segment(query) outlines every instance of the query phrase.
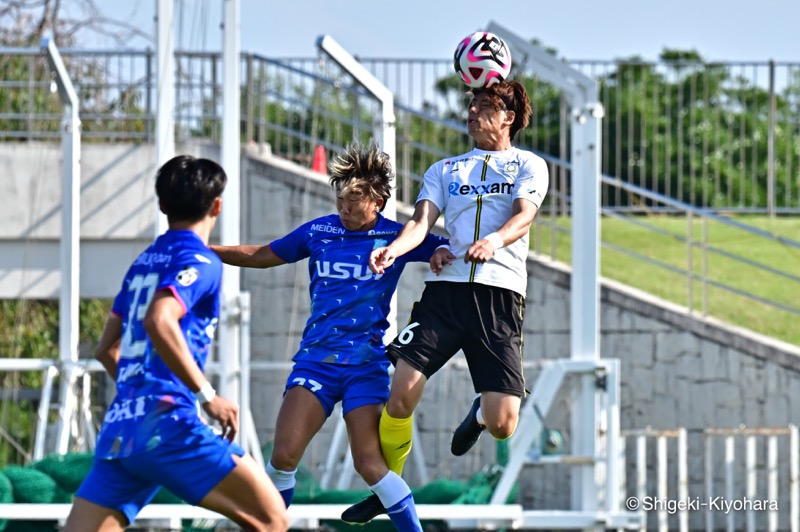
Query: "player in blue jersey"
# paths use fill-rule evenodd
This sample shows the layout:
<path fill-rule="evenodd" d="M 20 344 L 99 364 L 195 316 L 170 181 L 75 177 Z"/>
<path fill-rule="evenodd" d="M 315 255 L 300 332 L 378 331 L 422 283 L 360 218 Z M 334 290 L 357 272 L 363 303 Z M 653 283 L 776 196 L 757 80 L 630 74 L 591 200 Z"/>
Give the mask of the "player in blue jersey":
<path fill-rule="evenodd" d="M 311 309 L 286 387 L 283 401 L 277 418 L 272 456 L 266 469 L 289 506 L 293 493 L 297 466 L 309 443 L 331 414 L 336 403 L 341 401 L 355 468 L 386 508 L 392 521 L 399 530 L 421 530 L 410 489 L 397 473 L 388 469 L 383 456 L 378 433 L 380 415 L 389 392 L 390 379 L 383 338 L 388 326 L 390 302 L 405 264 L 410 261 L 429 261 L 435 249 L 447 243 L 446 239 L 431 234 L 399 261 L 378 276 L 369 271 L 368 259 L 373 249 L 385 246 L 396 238 L 402 225 L 379 214 L 390 197 L 393 172 L 389 158 L 374 145 L 367 148 L 354 144 L 332 161 L 330 182 L 335 190 L 338 215 L 323 216 L 302 225 L 287 235 L 267 245 L 212 246 L 225 263 L 247 267 L 264 268 L 309 259 Z"/>
<path fill-rule="evenodd" d="M 221 513 L 247 530 L 266 531 L 288 530 L 289 520 L 282 498 L 263 470 L 233 441 L 238 429 L 238 406 L 216 394 L 203 372 L 218 319 L 222 264 L 206 244 L 221 210 L 221 197 L 227 178 L 222 168 L 213 161 L 180 155 L 165 163 L 158 171 L 155 186 L 161 210 L 168 216 L 169 229 L 134 261 L 124 279 L 98 344 L 96 356 L 116 383 L 117 394 L 106 415 L 97 440 L 94 465 L 78 491 L 64 530 L 71 532 L 124 530 L 162 486 L 187 502 Z M 198 401 L 208 416 L 220 424 L 221 435 L 199 416 Z"/>

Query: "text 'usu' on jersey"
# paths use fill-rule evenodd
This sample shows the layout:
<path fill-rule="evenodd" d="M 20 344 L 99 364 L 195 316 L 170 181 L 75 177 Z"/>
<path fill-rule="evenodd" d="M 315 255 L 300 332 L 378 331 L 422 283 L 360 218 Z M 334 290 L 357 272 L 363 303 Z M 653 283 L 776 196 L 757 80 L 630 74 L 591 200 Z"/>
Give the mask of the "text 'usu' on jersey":
<path fill-rule="evenodd" d="M 196 421 L 198 412 L 194 394 L 166 365 L 156 352 L 143 326 L 143 320 L 154 294 L 161 290 L 169 290 L 186 311 L 180 325 L 196 364 L 203 370 L 218 321 L 222 262 L 192 230 L 171 230 L 158 237 L 154 243 L 135 260 L 125 276 L 121 290 L 114 300 L 112 311 L 121 317 L 123 324 L 117 379 L 117 395 L 106 415 L 103 428 L 97 442 L 97 455 L 103 458 L 127 456 L 153 448 L 161 441 L 177 431 L 182 418 Z"/>
<path fill-rule="evenodd" d="M 428 261 L 437 247 L 447 243 L 446 239 L 430 234 L 420 246 L 396 260 L 383 274 L 374 274 L 368 267 L 369 256 L 373 249 L 386 246 L 396 238 L 402 228 L 401 224 L 380 215 L 374 229 L 360 232 L 347 230 L 337 215 L 327 215 L 304 224 L 286 236 L 271 243 L 271 250 L 282 259 L 290 263 L 309 258 L 311 313 L 305 327 L 299 350 L 292 360 L 320 361 L 341 364 L 359 364 L 385 358 L 383 338 L 388 326 L 390 302 L 406 263 L 414 261 Z"/>

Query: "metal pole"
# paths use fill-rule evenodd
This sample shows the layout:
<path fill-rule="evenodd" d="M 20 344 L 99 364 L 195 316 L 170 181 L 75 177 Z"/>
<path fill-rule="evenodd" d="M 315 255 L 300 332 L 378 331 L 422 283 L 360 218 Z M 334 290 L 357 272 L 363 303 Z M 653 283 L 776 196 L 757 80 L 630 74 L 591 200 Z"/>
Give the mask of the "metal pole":
<path fill-rule="evenodd" d="M 317 43 L 318 48 L 324 52 L 371 94 L 382 103 L 381 123 L 376 125 L 374 136 L 384 152 L 388 154 L 396 171 L 396 140 L 395 117 L 392 92 L 373 75 L 337 42 L 329 36 L 323 35 L 318 38 Z M 388 320 L 390 324 L 385 336 L 387 342 L 393 339 L 397 332 L 396 316 L 397 312 L 396 292 L 392 298 Z M 385 206 L 383 213 L 387 218 L 396 219 L 396 198 L 394 193 Z"/>
<path fill-rule="evenodd" d="M 393 100 L 393 95 L 389 92 L 382 101 L 382 121 L 376 129 L 376 139 L 383 150 L 389 157 L 396 172 L 398 168 L 396 154 L 396 139 L 395 118 Z M 390 311 L 387 317 L 389 324 L 386 333 L 386 337 L 387 341 L 391 341 L 397 334 L 397 292 L 395 291 L 392 296 L 390 304 Z M 394 192 L 387 201 L 383 211 L 383 215 L 392 220 L 396 220 L 397 214 L 397 177 L 395 177 Z"/>
<path fill-rule="evenodd" d="M 775 123 L 776 105 L 775 82 L 775 64 L 774 60 L 769 60 L 769 99 L 767 149 L 767 208 L 769 217 L 774 217 L 776 208 L 775 201 Z"/>
<path fill-rule="evenodd" d="M 157 78 L 156 151 L 156 159 L 153 174 L 165 163 L 175 156 L 174 91 L 174 45 L 173 36 L 174 14 L 174 0 L 156 0 L 157 44 Z M 163 233 L 168 227 L 166 216 L 160 210 L 157 200 L 155 206 L 154 233 L 156 237 Z"/>
<path fill-rule="evenodd" d="M 571 151 L 573 203 L 572 273 L 570 297 L 571 341 L 571 359 L 599 361 L 599 200 L 600 180 L 599 163 L 600 121 L 603 109 L 597 103 L 592 106 L 585 104 L 576 108 L 573 115 Z M 580 376 L 581 384 L 573 396 L 575 407 L 571 425 L 574 453 L 583 456 L 595 456 L 597 452 L 598 401 L 594 375 Z M 573 471 L 573 509 L 593 512 L 597 509 L 597 486 L 594 465 L 577 465 Z"/>
<path fill-rule="evenodd" d="M 624 441 L 621 437 L 620 430 L 620 408 L 619 404 L 620 390 L 619 374 L 621 365 L 619 359 L 610 359 L 608 363 L 606 378 L 607 393 L 606 408 L 607 423 L 606 430 L 606 462 L 607 466 L 606 475 L 606 511 L 611 515 L 619 512 L 621 508 L 619 487 L 621 478 L 624 471 L 625 465 L 620 459 L 622 455 L 621 450 Z"/>
<path fill-rule="evenodd" d="M 791 532 L 797 532 L 800 528 L 800 436 L 798 433 L 798 427 L 794 425 L 789 425 L 789 496 L 790 506 L 789 510 L 790 516 L 789 522 Z"/>
<path fill-rule="evenodd" d="M 221 163 L 228 177 L 228 181 L 223 197 L 224 205 L 221 216 L 221 243 L 226 246 L 240 243 L 240 110 L 240 7 L 239 0 L 225 0 L 224 7 L 223 38 L 223 101 Z M 240 358 L 239 332 L 240 304 L 239 296 L 241 289 L 240 277 L 241 269 L 226 265 L 223 269 L 222 280 L 222 305 L 219 335 L 219 361 L 222 369 L 220 377 L 220 391 L 222 395 L 232 400 L 239 398 Z"/>
<path fill-rule="evenodd" d="M 572 271 L 570 295 L 571 343 L 571 359 L 599 362 L 599 208 L 601 135 L 600 124 L 603 114 L 603 108 L 599 101 L 596 81 L 570 67 L 540 48 L 513 34 L 495 22 L 491 22 L 486 30 L 501 36 L 511 48 L 517 68 L 530 68 L 540 79 L 561 89 L 572 110 L 573 121 L 571 126 L 572 200 Z M 599 406 L 594 375 L 583 375 L 573 397 L 574 408 L 571 425 L 574 454 L 581 456 L 596 456 Z M 575 465 L 572 477 L 572 509 L 593 512 L 597 511 L 597 479 L 594 465 Z"/>
<path fill-rule="evenodd" d="M 44 373 L 44 381 L 42 389 L 41 397 L 37 413 L 36 433 L 32 458 L 36 461 L 41 460 L 44 456 L 46 451 L 45 446 L 46 434 L 51 402 L 53 382 L 58 373 L 56 366 L 49 366 Z"/>
<path fill-rule="evenodd" d="M 678 496 L 679 500 L 688 500 L 689 496 L 688 452 L 687 441 L 687 432 L 685 428 L 680 428 L 677 435 L 678 469 Z M 684 509 L 679 512 L 679 531 L 686 532 L 689 530 L 689 515 L 688 510 Z"/>
<path fill-rule="evenodd" d="M 48 39 L 43 39 L 40 46 L 47 57 L 64 109 L 61 135 L 62 157 L 62 225 L 60 245 L 60 258 L 61 270 L 59 308 L 59 350 L 61 363 L 67 366 L 78 360 L 77 346 L 78 342 L 80 242 L 80 157 L 81 147 L 79 109 L 77 96 L 55 43 Z M 59 411 L 56 451 L 62 454 L 68 451 L 70 421 L 73 403 L 70 399 L 72 372 L 68 368 L 60 374 Z"/>

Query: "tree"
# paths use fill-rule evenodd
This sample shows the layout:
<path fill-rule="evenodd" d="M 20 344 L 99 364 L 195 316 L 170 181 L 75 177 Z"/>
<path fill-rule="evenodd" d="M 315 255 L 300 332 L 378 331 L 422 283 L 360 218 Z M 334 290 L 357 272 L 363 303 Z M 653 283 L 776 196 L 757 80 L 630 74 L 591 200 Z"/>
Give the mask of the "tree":
<path fill-rule="evenodd" d="M 73 0 L 69 2 L 58 0 L 0 0 L 0 42 L 3 46 L 36 47 L 44 36 L 51 36 L 58 47 L 65 48 L 74 46 L 82 39 L 92 35 L 108 38 L 118 46 L 123 46 L 136 36 L 152 41 L 152 36 L 125 21 L 104 16 L 94 0 Z"/>
<path fill-rule="evenodd" d="M 695 51 L 664 49 L 660 63 L 647 63 L 636 57 L 617 61 L 616 70 L 600 78 L 600 95 L 606 111 L 604 129 L 604 169 L 606 173 L 642 187 L 697 206 L 715 208 L 766 207 L 770 95 L 767 88 L 756 85 L 749 79 L 734 75 L 727 65 L 708 63 Z M 786 164 L 775 167 L 776 198 L 779 207 L 798 207 L 797 197 L 782 193 L 797 177 L 789 176 Z M 775 127 L 775 161 L 785 161 L 790 156 L 792 129 Z M 796 124 L 798 114 L 793 114 L 788 94 L 777 94 L 774 99 L 780 123 Z M 626 204 L 625 194 L 606 198 L 607 204 Z"/>
<path fill-rule="evenodd" d="M 136 36 L 151 40 L 151 36 L 125 21 L 103 16 L 94 0 L 82 0 L 66 2 L 59 0 L 0 0 L 0 46 L 27 48 L 38 47 L 43 37 L 50 37 L 61 50 L 95 38 L 103 38 L 121 47 Z M 83 132 L 89 134 L 93 131 L 143 133 L 148 125 L 141 105 L 145 88 L 142 83 L 134 83 L 126 87 L 116 87 L 113 80 L 117 77 L 115 66 L 99 57 L 72 56 L 63 58 L 78 93 Z M 0 79 L 28 82 L 26 87 L 17 84 L 0 91 L 0 137 L 9 137 L 17 140 L 47 136 L 58 131 L 61 102 L 48 89 L 49 72 L 46 63 L 37 56 L 19 54 L 5 54 L 0 60 Z M 106 117 L 101 120 L 83 117 Z"/>

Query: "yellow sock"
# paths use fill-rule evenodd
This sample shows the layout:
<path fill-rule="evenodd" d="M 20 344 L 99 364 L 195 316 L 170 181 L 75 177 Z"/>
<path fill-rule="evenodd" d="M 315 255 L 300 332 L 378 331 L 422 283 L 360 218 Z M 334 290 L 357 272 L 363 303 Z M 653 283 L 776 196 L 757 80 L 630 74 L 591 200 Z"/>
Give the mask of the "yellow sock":
<path fill-rule="evenodd" d="M 380 420 L 379 433 L 382 451 L 388 468 L 398 475 L 402 475 L 403 467 L 412 447 L 413 415 L 407 418 L 394 418 L 389 415 L 384 407 Z"/>

